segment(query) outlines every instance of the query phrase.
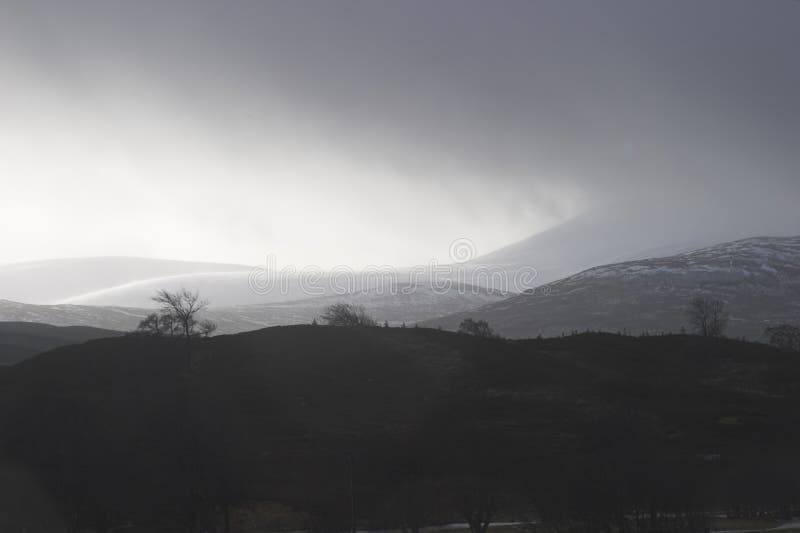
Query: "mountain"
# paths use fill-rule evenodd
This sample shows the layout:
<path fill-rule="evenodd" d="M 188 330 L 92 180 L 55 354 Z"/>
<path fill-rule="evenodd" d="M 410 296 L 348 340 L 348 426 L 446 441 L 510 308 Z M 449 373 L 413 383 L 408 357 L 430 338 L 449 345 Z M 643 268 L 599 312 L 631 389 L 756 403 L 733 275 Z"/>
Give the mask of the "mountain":
<path fill-rule="evenodd" d="M 504 300 L 508 295 L 476 286 L 456 286 L 446 291 L 436 291 L 427 283 L 414 286 L 396 285 L 390 294 L 374 289 L 341 295 L 331 295 L 273 304 L 225 307 L 209 309 L 207 316 L 217 323 L 220 332 L 233 333 L 278 325 L 307 324 L 322 315 L 326 307 L 335 303 L 344 302 L 364 306 L 368 314 L 381 323 L 388 321 L 390 325 L 412 324 L 441 315 L 445 309 L 455 312 L 464 312 L 487 304 Z"/>
<path fill-rule="evenodd" d="M 322 296 L 335 296 L 343 292 L 362 293 L 374 292 L 387 294 L 396 286 L 414 284 L 431 286 L 428 272 L 413 274 L 407 269 L 397 269 L 390 272 L 348 271 L 337 274 L 321 272 L 305 277 L 296 273 L 273 272 L 267 276 L 261 266 L 257 268 L 240 265 L 170 261 L 140 258 L 113 257 L 103 258 L 68 259 L 6 265 L 0 265 L 0 299 L 27 304 L 61 306 L 53 311 L 73 316 L 65 323 L 74 323 L 74 317 L 96 314 L 84 306 L 134 309 L 137 316 L 154 307 L 152 296 L 160 289 L 175 290 L 186 288 L 199 291 L 215 308 L 295 302 Z M 116 327 L 121 316 L 100 327 Z M 401 319 L 421 316 L 413 311 Z M 66 309 L 65 305 L 80 306 Z M 261 325 L 275 325 L 274 321 Z M 459 286 L 465 283 L 454 280 Z M 64 320 L 51 323 L 62 324 Z"/>
<path fill-rule="evenodd" d="M 129 331 L 135 328 L 138 324 L 151 310 L 139 308 L 133 308 L 63 304 L 57 305 L 39 305 L 23 303 L 6 300 L 0 300 L 0 321 L 35 322 L 57 326 L 85 326 L 118 331 Z"/>
<path fill-rule="evenodd" d="M 700 207 L 686 203 L 678 213 L 671 202 L 654 205 L 632 205 L 628 202 L 594 209 L 552 228 L 490 253 L 476 257 L 477 251 L 472 246 L 463 258 L 466 262 L 453 264 L 457 271 L 443 276 L 466 284 L 486 286 L 509 293 L 519 293 L 533 285 L 538 286 L 579 272 L 597 265 L 679 253 L 746 235 L 749 227 L 762 227 L 750 218 L 729 223 L 721 230 L 714 224 L 703 223 L 708 214 Z M 248 265 L 163 260 L 134 257 L 92 257 L 60 259 L 0 265 L 0 299 L 36 304 L 64 304 L 146 308 L 153 306 L 150 298 L 155 291 L 162 288 L 173 290 L 183 287 L 201 291 L 215 306 L 233 306 L 297 301 L 312 296 L 305 288 L 300 275 L 287 273 L 280 284 L 267 291 L 253 290 L 251 277 L 261 271 Z M 321 273 L 316 282 L 325 295 L 333 295 L 336 273 Z M 397 283 L 414 283 L 411 272 L 414 267 L 394 265 L 393 274 Z M 359 287 L 372 287 L 375 279 L 371 273 L 352 272 L 352 283 Z M 536 278 L 518 285 L 513 282 L 516 273 L 530 268 L 537 270 Z M 484 276 L 486 269 L 503 274 L 505 282 Z M 423 266 L 422 276 L 429 277 L 432 273 L 428 267 Z"/>
<path fill-rule="evenodd" d="M 233 306 L 215 305 L 208 308 L 201 316 L 217 322 L 219 334 L 237 333 L 277 325 L 308 324 L 321 315 L 326 307 L 334 303 L 343 302 L 364 305 L 368 313 L 380 322 L 387 321 L 396 326 L 404 322 L 411 324 L 446 314 L 461 312 L 505 299 L 506 294 L 474 286 L 454 285 L 445 290 L 436 290 L 428 284 L 421 283 L 414 286 L 399 284 L 385 290 L 375 288 L 342 295 L 308 296 L 304 299 L 287 302 Z M 15 321 L 40 322 L 59 326 L 82 325 L 124 331 L 131 331 L 153 309 L 128 307 L 62 304 L 56 305 L 36 305 L 0 300 L 0 320 Z M 201 290 L 203 297 L 207 294 Z"/>
<path fill-rule="evenodd" d="M 89 292 L 63 300 L 59 303 L 82 305 L 125 307 L 154 308 L 152 297 L 159 289 L 174 291 L 183 288 L 199 291 L 208 300 L 219 306 L 256 304 L 299 299 L 305 297 L 297 283 L 290 284 L 286 293 L 276 290 L 261 295 L 252 289 L 249 282 L 250 269 L 237 271 L 204 272 L 188 273 L 142 279 Z"/>
<path fill-rule="evenodd" d="M 76 530 L 112 530 L 124 525 L 133 531 L 213 530 L 210 522 L 238 521 L 264 500 L 287 509 L 283 528 L 305 529 L 310 522 L 327 531 L 346 530 L 354 517 L 359 528 L 399 529 L 413 515 L 423 525 L 460 522 L 473 493 L 491 496 L 504 520 L 529 520 L 533 501 L 540 521 L 591 521 L 604 531 L 634 508 L 650 521 L 678 519 L 691 506 L 701 519 L 715 510 L 752 505 L 778 509 L 796 493 L 800 423 L 796 407 L 800 391 L 800 358 L 761 344 L 681 335 L 641 338 L 602 334 L 520 341 L 485 339 L 421 328 L 354 328 L 291 326 L 197 340 L 188 356 L 183 343 L 175 339 L 128 336 L 57 348 L 0 372 L 0 421 L 3 460 L 39 483 L 38 497 L 26 498 L 27 514 L 14 507 L 12 498 L 0 498 L 0 520 L 6 530 L 61 531 L 63 523 L 44 527 L 36 507 L 55 509 Z M 12 496 L 22 489 L 16 477 L 0 476 L 0 494 Z M 243 531 L 281 530 L 281 524 L 272 524 Z"/>
<path fill-rule="evenodd" d="M 524 266 L 534 267 L 538 273 L 535 281 L 537 286 L 574 274 L 596 265 L 685 252 L 716 241 L 696 237 L 649 234 L 645 235 L 638 224 L 629 222 L 629 217 L 611 212 L 591 212 L 579 216 L 560 225 L 474 259 L 466 266 L 477 266 L 500 267 L 511 273 Z"/>
<path fill-rule="evenodd" d="M 13 364 L 38 354 L 64 345 L 82 343 L 89 340 L 118 336 L 122 334 L 118 331 L 107 330 L 96 328 L 79 326 L 59 327 L 46 324 L 27 322 L 0 322 L 0 365 L 8 365 Z"/>
<path fill-rule="evenodd" d="M 249 273 L 250 267 L 242 265 L 177 261 L 131 257 L 95 257 L 91 258 L 70 258 L 0 265 L 0 299 L 37 304 L 78 303 L 95 299 L 97 294 L 148 280 L 163 280 L 175 277 L 216 273 L 240 272 Z M 121 299 L 109 303 L 114 305 L 131 306 L 130 302 Z"/>
<path fill-rule="evenodd" d="M 674 255 L 723 242 L 731 241 L 754 235 L 793 236 L 800 230 L 794 214 L 782 213 L 766 216 L 749 206 L 742 206 L 739 216 L 726 218 L 726 224 L 722 225 L 717 222 L 722 213 L 704 198 L 659 196 L 655 194 L 646 201 L 634 202 L 625 200 L 595 207 L 552 228 L 490 253 L 477 257 L 466 263 L 466 267 L 495 266 L 509 273 L 509 279 L 521 267 L 533 267 L 539 272 L 534 284 L 538 286 L 555 281 L 599 265 Z"/>
<path fill-rule="evenodd" d="M 800 318 L 800 237 L 761 237 L 740 240 L 708 247 L 691 252 L 659 258 L 630 261 L 595 267 L 538 288 L 530 294 L 523 294 L 467 312 L 427 321 L 424 325 L 455 329 L 463 318 L 485 319 L 501 334 L 514 338 L 558 335 L 576 330 L 628 331 L 632 333 L 678 331 L 687 326 L 686 307 L 693 297 L 705 294 L 725 300 L 730 317 L 727 335 L 759 339 L 767 326 L 783 323 L 797 323 Z"/>

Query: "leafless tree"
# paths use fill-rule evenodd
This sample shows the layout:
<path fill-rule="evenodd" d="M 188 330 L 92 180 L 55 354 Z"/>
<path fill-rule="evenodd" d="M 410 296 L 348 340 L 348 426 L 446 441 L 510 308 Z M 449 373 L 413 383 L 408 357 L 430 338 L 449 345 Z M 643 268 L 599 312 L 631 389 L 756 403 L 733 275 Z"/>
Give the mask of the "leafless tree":
<path fill-rule="evenodd" d="M 203 319 L 205 320 L 200 321 L 198 327 L 198 332 L 200 336 L 206 337 L 210 336 L 217 329 L 217 325 L 212 321 L 207 319 Z"/>
<path fill-rule="evenodd" d="M 186 289 L 181 289 L 175 293 L 162 289 L 152 299 L 161 306 L 161 320 L 163 325 L 170 327 L 172 331 L 177 331 L 179 335 L 188 339 L 199 334 L 210 334 L 215 327 L 210 329 L 210 322 L 199 329 L 196 317 L 199 312 L 206 308 L 208 304 L 206 300 L 202 300 L 197 292 L 192 292 Z"/>
<path fill-rule="evenodd" d="M 343 303 L 336 303 L 326 308 L 321 318 L 326 324 L 336 326 L 377 326 L 376 321 L 366 313 L 365 309 L 362 305 Z"/>
<path fill-rule="evenodd" d="M 469 525 L 470 533 L 486 533 L 490 524 L 496 517 L 498 513 L 498 493 L 490 483 L 483 480 L 471 480 L 471 482 L 465 482 L 456 493 L 457 505 L 461 515 Z"/>
<path fill-rule="evenodd" d="M 725 311 L 725 305 L 722 300 L 705 296 L 699 296 L 692 300 L 688 310 L 688 315 L 689 321 L 696 333 L 702 336 L 715 337 L 721 337 L 728 321 Z"/>
<path fill-rule="evenodd" d="M 459 333 L 472 335 L 487 338 L 496 338 L 498 336 L 488 323 L 484 320 L 475 320 L 471 318 L 467 318 L 460 323 L 458 331 Z"/>
<path fill-rule="evenodd" d="M 782 349 L 800 351 L 800 328 L 786 324 L 782 324 L 780 325 L 766 328 L 765 333 L 769 338 L 769 343 L 772 345 Z"/>
<path fill-rule="evenodd" d="M 164 335 L 175 336 L 177 329 L 178 325 L 176 320 L 174 316 L 170 313 L 162 313 L 159 318 L 160 324 L 160 330 Z"/>
<path fill-rule="evenodd" d="M 156 313 L 150 313 L 140 322 L 136 330 L 133 331 L 133 334 L 140 335 L 149 335 L 158 336 L 162 335 L 160 316 Z"/>

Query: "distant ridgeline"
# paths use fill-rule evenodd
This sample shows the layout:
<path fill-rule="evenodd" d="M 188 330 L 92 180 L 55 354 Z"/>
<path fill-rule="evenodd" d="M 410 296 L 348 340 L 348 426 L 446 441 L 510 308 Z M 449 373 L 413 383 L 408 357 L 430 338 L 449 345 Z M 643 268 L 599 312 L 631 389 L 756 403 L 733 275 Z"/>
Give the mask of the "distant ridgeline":
<path fill-rule="evenodd" d="M 724 301 L 729 319 L 725 333 L 729 337 L 765 340 L 765 328 L 786 323 L 800 326 L 800 237 L 764 237 L 735 241 L 669 257 L 639 260 L 595 267 L 500 302 L 489 303 L 479 308 L 425 321 L 421 325 L 455 330 L 464 318 L 482 319 L 493 325 L 500 334 L 514 338 L 558 336 L 576 331 L 599 331 L 655 334 L 688 330 L 687 308 L 694 297 L 705 295 Z"/>

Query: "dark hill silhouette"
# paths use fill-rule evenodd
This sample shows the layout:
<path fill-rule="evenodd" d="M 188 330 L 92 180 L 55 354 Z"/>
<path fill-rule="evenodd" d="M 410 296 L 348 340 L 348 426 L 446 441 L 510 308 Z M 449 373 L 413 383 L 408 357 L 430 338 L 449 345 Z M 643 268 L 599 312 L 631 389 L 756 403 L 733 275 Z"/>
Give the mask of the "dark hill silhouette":
<path fill-rule="evenodd" d="M 78 343 L 100 338 L 119 336 L 122 332 L 83 326 L 60 327 L 32 322 L 0 322 L 0 365 L 6 365 L 13 364 L 32 356 L 60 346 Z"/>
<path fill-rule="evenodd" d="M 697 512 L 745 503 L 760 512 L 774 512 L 797 500 L 800 374 L 800 357 L 764 345 L 691 336 L 629 337 L 597 333 L 525 342 L 487 339 L 421 328 L 363 328 L 292 326 L 198 340 L 190 347 L 191 365 L 187 366 L 187 346 L 177 339 L 138 337 L 110 338 L 59 348 L 0 372 L 0 417 L 7 460 L 36 476 L 75 528 L 133 523 L 148 531 L 197 530 L 214 515 L 219 524 L 247 502 L 273 500 L 302 513 L 303 525 L 319 531 L 349 530 L 353 503 L 359 527 L 401 527 L 462 519 L 488 501 L 506 519 L 530 517 L 531 509 L 543 520 L 619 525 L 618 509 L 659 509 L 649 520 L 700 524 Z"/>

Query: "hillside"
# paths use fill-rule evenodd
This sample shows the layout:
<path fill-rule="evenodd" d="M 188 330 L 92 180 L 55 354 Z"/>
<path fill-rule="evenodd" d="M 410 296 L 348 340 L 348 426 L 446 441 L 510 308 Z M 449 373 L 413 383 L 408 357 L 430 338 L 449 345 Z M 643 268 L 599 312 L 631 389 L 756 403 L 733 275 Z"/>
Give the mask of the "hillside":
<path fill-rule="evenodd" d="M 646 205 L 612 204 L 599 209 L 590 210 L 551 228 L 474 259 L 467 266 L 488 266 L 512 273 L 522 267 L 534 267 L 538 272 L 536 286 L 549 283 L 599 265 L 677 254 L 739 237 L 753 229 L 730 227 L 723 231 L 707 227 L 692 216 L 677 217 L 672 205 Z"/>
<path fill-rule="evenodd" d="M 78 326 L 62 327 L 30 322 L 0 322 L 0 365 L 11 365 L 40 353 L 65 345 L 82 343 L 89 340 L 111 337 L 122 335 L 119 331 L 106 330 L 97 328 Z"/>
<path fill-rule="evenodd" d="M 429 286 L 421 284 L 412 289 L 406 285 L 395 285 L 393 291 L 380 292 L 374 289 L 347 294 L 311 297 L 285 302 L 233 306 L 212 305 L 201 315 L 218 323 L 218 334 L 235 333 L 280 325 L 308 324 L 321 315 L 326 307 L 334 303 L 343 301 L 361 305 L 377 320 L 399 325 L 404 322 L 411 324 L 445 314 L 462 312 L 505 299 L 506 294 L 477 287 L 455 286 L 446 291 L 435 291 Z M 78 325 L 125 331 L 134 330 L 143 317 L 154 310 L 150 308 L 63 304 L 55 305 L 36 305 L 0 300 L 0 320 L 11 321 L 38 322 L 61 326 Z M 157 286 L 153 285 L 150 297 L 156 292 Z M 200 289 L 201 296 L 206 297 L 206 293 Z"/>
<path fill-rule="evenodd" d="M 217 306 L 264 305 L 299 300 L 308 297 L 297 275 L 286 275 L 284 291 L 274 290 L 262 295 L 252 291 L 248 282 L 253 265 L 164 260 L 138 257 L 87 257 L 56 259 L 0 265 L 0 299 L 35 304 L 66 304 L 120 307 L 151 307 L 150 297 L 154 291 L 163 288 L 172 290 L 184 287 L 199 289 Z M 485 266 L 506 272 L 511 280 L 519 269 L 534 267 L 538 273 L 536 285 L 548 283 L 598 265 L 677 253 L 738 237 L 758 228 L 768 232 L 769 224 L 726 224 L 724 231 L 710 228 L 685 213 L 678 218 L 672 205 L 634 206 L 619 204 L 590 210 L 547 230 L 483 255 L 475 256 L 485 250 L 469 250 L 469 262 L 459 266 L 459 271 L 473 272 Z M 494 288 L 510 292 L 520 292 L 511 284 L 500 286 L 492 278 L 477 278 L 465 282 L 476 285 L 495 284 Z M 409 283 L 409 265 L 393 265 L 398 282 Z M 330 294 L 330 280 L 324 272 L 318 283 Z M 370 275 L 355 274 L 356 285 L 362 286 Z"/>
<path fill-rule="evenodd" d="M 34 322 L 56 326 L 81 326 L 120 331 L 129 331 L 135 328 L 150 310 L 139 308 L 61 304 L 55 305 L 41 305 L 29 304 L 0 299 L 0 321 L 17 322 Z"/>
<path fill-rule="evenodd" d="M 173 531 L 187 520 L 212 520 L 212 516 L 236 516 L 255 501 L 276 501 L 299 513 L 289 528 L 347 529 L 352 492 L 360 527 L 372 529 L 459 520 L 475 489 L 502 502 L 502 516 L 513 520 L 529 516 L 531 501 L 541 519 L 617 520 L 612 510 L 647 498 L 674 518 L 689 498 L 694 506 L 724 506 L 747 501 L 771 509 L 789 502 L 800 466 L 794 454 L 799 441 L 800 358 L 759 344 L 685 336 L 639 338 L 602 334 L 523 342 L 482 339 L 422 328 L 347 328 L 292 326 L 201 340 L 191 348 L 189 369 L 185 345 L 170 339 L 122 337 L 55 349 L 0 373 L 0 417 L 8 461 L 40 480 L 66 516 L 73 516 L 82 525 L 134 523 L 143 531 Z"/>
<path fill-rule="evenodd" d="M 455 286 L 446 291 L 437 291 L 424 283 L 417 285 L 396 285 L 391 292 L 372 289 L 348 294 L 322 296 L 293 301 L 258 305 L 213 307 L 205 314 L 217 323 L 221 333 L 236 333 L 270 326 L 283 325 L 308 324 L 322 315 L 326 307 L 338 302 L 345 302 L 364 306 L 369 315 L 381 323 L 388 321 L 391 325 L 414 324 L 446 313 L 463 312 L 506 299 L 507 294 L 473 286 Z"/>
<path fill-rule="evenodd" d="M 214 273 L 239 272 L 249 273 L 250 267 L 241 265 L 180 261 L 134 257 L 89 257 L 85 258 L 68 258 L 6 264 L 0 265 L 0 299 L 36 304 L 77 303 L 98 303 L 88 301 L 93 297 L 115 289 L 150 280 L 171 278 Z M 109 305 L 131 306 L 131 302 L 116 300 Z"/>
<path fill-rule="evenodd" d="M 532 294 L 523 294 L 467 312 L 428 321 L 425 325 L 455 329 L 463 318 L 485 319 L 503 335 L 516 338 L 559 335 L 573 331 L 588 330 L 642 332 L 677 332 L 688 325 L 685 308 L 696 295 L 707 294 L 725 300 L 730 317 L 728 336 L 759 339 L 767 326 L 783 323 L 796 323 L 800 318 L 800 237 L 761 237 L 741 240 L 712 246 L 691 252 L 660 258 L 638 260 L 595 267 L 537 288 Z"/>

